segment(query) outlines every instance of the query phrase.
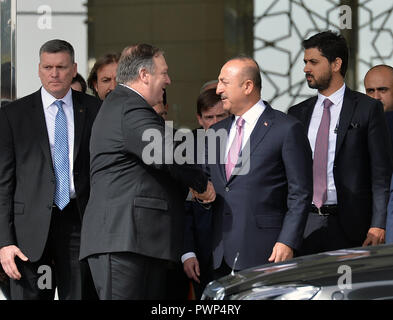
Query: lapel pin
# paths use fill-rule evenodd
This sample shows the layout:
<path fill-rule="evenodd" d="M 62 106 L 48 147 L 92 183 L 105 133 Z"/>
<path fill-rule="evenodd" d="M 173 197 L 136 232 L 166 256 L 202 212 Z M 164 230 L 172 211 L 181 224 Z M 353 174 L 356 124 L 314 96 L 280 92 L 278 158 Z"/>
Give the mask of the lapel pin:
<path fill-rule="evenodd" d="M 267 128 L 268 124 L 267 121 L 266 123 L 265 121 L 264 124 Z"/>

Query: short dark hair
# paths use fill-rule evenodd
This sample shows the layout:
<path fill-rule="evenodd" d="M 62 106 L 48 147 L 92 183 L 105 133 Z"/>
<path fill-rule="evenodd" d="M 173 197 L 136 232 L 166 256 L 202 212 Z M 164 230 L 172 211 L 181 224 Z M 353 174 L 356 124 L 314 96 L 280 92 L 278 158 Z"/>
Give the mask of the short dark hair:
<path fill-rule="evenodd" d="M 71 44 L 64 40 L 56 39 L 52 40 L 50 40 L 44 43 L 41 47 L 39 51 L 39 55 L 41 58 L 41 54 L 45 52 L 46 53 L 50 53 L 67 52 L 70 56 L 72 64 L 73 63 L 75 63 L 75 58 L 74 49 Z"/>
<path fill-rule="evenodd" d="M 221 99 L 220 95 L 216 95 L 216 90 L 215 88 L 211 88 L 202 92 L 198 97 L 197 102 L 197 114 L 202 117 L 202 112 L 214 107 Z"/>
<path fill-rule="evenodd" d="M 108 53 L 102 56 L 103 57 L 98 58 L 89 74 L 87 81 L 88 86 L 92 91 L 96 97 L 98 97 L 98 93 L 95 89 L 94 85 L 97 81 L 97 73 L 99 69 L 106 65 L 108 65 L 114 63 L 118 63 L 120 58 L 120 53 Z"/>
<path fill-rule="evenodd" d="M 83 93 L 86 93 L 87 87 L 87 85 L 85 80 L 82 76 L 81 74 L 77 73 L 77 74 L 72 80 L 72 84 L 78 82 L 80 83 L 82 90 Z"/>
<path fill-rule="evenodd" d="M 340 70 L 341 76 L 345 77 L 348 65 L 348 60 L 349 52 L 346 40 L 341 34 L 333 32 L 329 30 L 317 34 L 309 38 L 310 39 L 303 40 L 302 45 L 304 49 L 317 48 L 321 52 L 322 56 L 326 57 L 330 63 L 334 62 L 339 57 L 342 61 L 342 65 Z"/>

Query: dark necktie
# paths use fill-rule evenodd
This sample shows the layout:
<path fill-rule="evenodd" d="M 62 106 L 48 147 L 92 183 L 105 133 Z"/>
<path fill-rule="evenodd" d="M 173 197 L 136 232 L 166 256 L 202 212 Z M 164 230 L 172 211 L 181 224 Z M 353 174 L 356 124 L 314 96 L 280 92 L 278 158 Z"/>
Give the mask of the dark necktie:
<path fill-rule="evenodd" d="M 330 108 L 333 103 L 328 99 L 326 98 L 323 103 L 324 105 L 323 110 L 323 114 L 317 134 L 314 152 L 313 169 L 313 177 L 314 185 L 313 202 L 316 207 L 319 208 L 326 202 L 327 198 L 327 174 L 328 156 L 329 138 L 330 116 Z"/>

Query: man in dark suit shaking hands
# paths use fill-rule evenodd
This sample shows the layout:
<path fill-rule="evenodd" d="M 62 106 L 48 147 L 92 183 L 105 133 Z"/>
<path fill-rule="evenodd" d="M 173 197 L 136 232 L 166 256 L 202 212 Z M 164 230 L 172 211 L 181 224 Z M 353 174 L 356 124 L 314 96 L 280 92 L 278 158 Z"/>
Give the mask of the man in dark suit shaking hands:
<path fill-rule="evenodd" d="M 323 251 L 365 245 L 376 245 L 384 242 L 385 232 L 386 209 L 389 196 L 389 186 L 392 169 L 392 157 L 391 144 L 381 102 L 373 99 L 361 93 L 350 90 L 344 83 L 344 79 L 348 63 L 348 50 L 346 42 L 342 36 L 327 30 L 303 41 L 304 53 L 304 70 L 309 87 L 317 89 L 319 94 L 291 108 L 288 113 L 299 119 L 304 125 L 304 129 L 308 136 L 313 153 L 313 170 L 314 192 L 312 209 L 307 222 L 302 249 L 304 255 Z"/>
<path fill-rule="evenodd" d="M 11 299 L 53 299 L 56 285 L 58 289 L 59 299 L 82 299 L 88 275 L 84 265 L 79 262 L 80 233 L 82 216 L 89 197 L 89 143 L 92 124 L 98 111 L 100 103 L 98 99 L 71 89 L 72 78 L 77 74 L 77 66 L 74 60 L 74 49 L 68 42 L 61 40 L 52 40 L 45 43 L 40 50 L 39 75 L 42 85 L 41 89 L 0 109 L 0 261 L 6 273 L 11 279 Z"/>
<path fill-rule="evenodd" d="M 178 262 L 182 253 L 184 222 L 184 201 L 190 187 L 199 193 L 202 200 L 214 200 L 215 192 L 204 173 L 198 166 L 185 163 L 180 166 L 174 158 L 168 160 L 165 155 L 173 153 L 173 137 L 167 136 L 164 120 L 151 107 L 163 100 L 163 90 L 170 82 L 167 65 L 162 51 L 147 44 L 139 44 L 124 49 L 118 65 L 117 79 L 118 85 L 105 100 L 93 126 L 91 144 L 91 195 L 83 221 L 80 258 L 88 258 L 96 288 L 101 299 L 165 299 L 167 267 L 169 261 Z M 156 132 L 158 136 L 154 160 L 146 158 L 151 154 L 145 152 L 148 145 L 151 145 L 149 132 Z"/>
<path fill-rule="evenodd" d="M 209 158 L 207 167 L 217 194 L 213 207 L 213 260 L 215 277 L 228 274 L 237 255 L 235 269 L 239 270 L 260 264 L 283 261 L 291 258 L 300 246 L 312 193 L 311 151 L 301 123 L 295 119 L 275 110 L 265 101 L 261 100 L 261 79 L 259 65 L 250 57 L 240 56 L 230 60 L 222 67 L 216 92 L 221 96 L 224 109 L 234 115 L 213 125 L 212 129 L 225 132 L 226 141 L 220 141 L 218 151 L 208 149 L 208 158 L 215 155 L 214 163 Z M 225 155 L 225 161 L 221 161 L 222 155 Z"/>

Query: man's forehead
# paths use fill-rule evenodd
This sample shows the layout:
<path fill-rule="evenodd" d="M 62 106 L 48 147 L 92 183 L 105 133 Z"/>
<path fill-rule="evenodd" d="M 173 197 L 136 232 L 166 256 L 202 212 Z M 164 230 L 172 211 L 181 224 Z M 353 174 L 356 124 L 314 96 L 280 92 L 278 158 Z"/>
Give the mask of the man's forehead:
<path fill-rule="evenodd" d="M 40 63 L 72 63 L 70 54 L 66 52 L 59 52 L 53 53 L 43 52 L 40 56 Z"/>
<path fill-rule="evenodd" d="M 224 109 L 222 108 L 222 104 L 223 103 L 219 102 L 214 105 L 214 106 L 203 111 L 201 111 L 201 112 L 203 116 L 208 115 L 216 115 L 218 114 L 225 113 Z"/>
<path fill-rule="evenodd" d="M 393 72 L 385 68 L 378 68 L 370 71 L 366 78 L 367 79 L 371 78 L 374 79 L 379 79 L 382 81 L 389 82 L 393 82 Z"/>

